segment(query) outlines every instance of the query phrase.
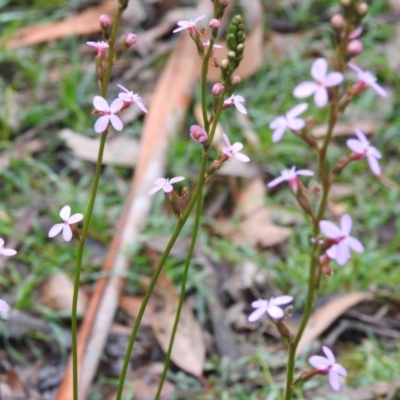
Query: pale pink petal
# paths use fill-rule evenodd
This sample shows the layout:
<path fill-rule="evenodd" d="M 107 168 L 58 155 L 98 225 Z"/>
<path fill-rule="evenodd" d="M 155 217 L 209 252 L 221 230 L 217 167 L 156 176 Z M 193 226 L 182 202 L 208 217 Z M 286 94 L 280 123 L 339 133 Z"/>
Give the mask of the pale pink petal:
<path fill-rule="evenodd" d="M 338 226 L 331 222 L 326 220 L 322 220 L 319 224 L 320 229 L 323 234 L 329 238 L 334 239 L 338 238 L 342 236 L 342 233 Z"/>
<path fill-rule="evenodd" d="M 273 130 L 277 129 L 279 127 L 284 127 L 285 130 L 286 126 L 286 118 L 282 116 L 280 116 L 276 118 L 269 124 L 269 128 Z"/>
<path fill-rule="evenodd" d="M 242 153 L 235 153 L 234 152 L 233 157 L 239 161 L 244 162 L 249 162 L 250 160 L 250 158 Z"/>
<path fill-rule="evenodd" d="M 280 176 L 276 178 L 269 183 L 268 184 L 267 186 L 269 187 L 273 187 L 276 186 L 286 180 L 286 178 L 282 176 Z"/>
<path fill-rule="evenodd" d="M 230 142 L 228 137 L 224 132 L 223 135 L 223 139 L 227 147 L 230 147 Z"/>
<path fill-rule="evenodd" d="M 289 303 L 292 301 L 293 301 L 293 297 L 288 295 L 284 295 L 282 296 L 278 296 L 274 298 L 272 300 L 275 305 L 281 305 Z"/>
<path fill-rule="evenodd" d="M 337 372 L 332 369 L 329 372 L 328 378 L 330 385 L 334 391 L 339 391 L 341 387 L 341 383 L 340 378 Z"/>
<path fill-rule="evenodd" d="M 108 112 L 109 110 L 109 106 L 107 102 L 103 97 L 99 96 L 95 96 L 93 99 L 93 105 L 96 110 L 104 112 Z"/>
<path fill-rule="evenodd" d="M 378 84 L 374 82 L 370 82 L 369 85 L 377 94 L 383 97 L 387 97 L 387 93 L 385 89 L 384 89 Z"/>
<path fill-rule="evenodd" d="M 73 236 L 71 228 L 69 225 L 64 225 L 63 230 L 63 239 L 68 242 L 72 239 Z"/>
<path fill-rule="evenodd" d="M 381 168 L 379 162 L 375 156 L 371 154 L 369 154 L 368 153 L 367 158 L 371 171 L 376 175 L 380 175 L 381 173 Z"/>
<path fill-rule="evenodd" d="M 116 115 L 113 114 L 109 115 L 109 118 L 113 127 L 116 131 L 120 131 L 123 129 L 123 125 L 122 120 Z"/>
<path fill-rule="evenodd" d="M 119 84 L 116 85 L 122 90 L 129 94 L 130 92 L 128 89 L 123 86 Z"/>
<path fill-rule="evenodd" d="M 186 178 L 182 176 L 178 176 L 178 177 L 171 178 L 169 181 L 171 184 L 181 181 L 185 179 Z"/>
<path fill-rule="evenodd" d="M 165 193 L 169 193 L 173 191 L 173 186 L 168 182 L 164 184 L 163 189 Z"/>
<path fill-rule="evenodd" d="M 148 111 L 144 104 L 142 99 L 138 96 L 135 100 L 135 104 L 145 113 L 148 113 Z"/>
<path fill-rule="evenodd" d="M 315 82 L 307 81 L 302 83 L 301 83 L 295 87 L 294 92 L 293 90 L 293 95 L 298 98 L 303 98 L 307 97 L 311 95 L 315 92 L 317 88 L 317 84 Z"/>
<path fill-rule="evenodd" d="M 5 301 L 2 299 L 0 299 L 0 311 L 8 311 L 10 307 L 9 306 L 6 301 Z"/>
<path fill-rule="evenodd" d="M 167 179 L 163 178 L 157 178 L 154 182 L 155 185 L 160 186 L 161 186 L 161 187 L 167 183 Z"/>
<path fill-rule="evenodd" d="M 311 74 L 313 78 L 317 81 L 322 82 L 324 79 L 326 75 L 328 67 L 327 61 L 323 58 L 317 58 L 313 63 L 311 67 Z"/>
<path fill-rule="evenodd" d="M 314 103 L 315 103 L 317 107 L 321 108 L 325 106 L 328 102 L 328 93 L 325 87 L 319 86 L 318 86 L 314 94 Z"/>
<path fill-rule="evenodd" d="M 53 225 L 48 234 L 48 237 L 52 238 L 60 233 L 64 226 L 64 224 L 62 223 L 57 224 Z"/>
<path fill-rule="evenodd" d="M 362 243 L 357 239 L 351 236 L 346 239 L 347 242 L 349 247 L 353 250 L 358 253 L 363 253 L 364 251 L 364 247 Z"/>
<path fill-rule="evenodd" d="M 342 83 L 344 78 L 342 74 L 338 72 L 330 72 L 325 78 L 323 82 L 324 86 L 327 87 L 331 87 L 336 86 Z"/>
<path fill-rule="evenodd" d="M 301 169 L 297 171 L 296 170 L 296 175 L 311 176 L 315 175 L 314 174 L 314 172 L 310 170 L 305 169 Z"/>
<path fill-rule="evenodd" d="M 73 224 L 78 222 L 82 220 L 83 218 L 83 214 L 79 213 L 77 213 L 73 215 L 69 218 L 68 219 L 68 224 Z"/>
<path fill-rule="evenodd" d="M 152 195 L 162 189 L 162 186 L 156 186 L 154 187 L 148 191 L 148 195 Z"/>
<path fill-rule="evenodd" d="M 261 318 L 267 311 L 267 309 L 265 308 L 258 308 L 258 309 L 254 311 L 249 315 L 248 320 L 250 322 L 254 322 Z"/>
<path fill-rule="evenodd" d="M 0 240 L 0 248 L 4 246 L 5 242 L 1 237 Z"/>
<path fill-rule="evenodd" d="M 337 363 L 336 362 L 332 368 L 332 370 L 336 371 L 339 374 L 343 376 L 347 376 L 347 370 L 341 365 Z"/>
<path fill-rule="evenodd" d="M 110 115 L 103 115 L 96 120 L 94 127 L 95 132 L 98 133 L 103 133 L 107 128 L 109 124 L 110 120 Z"/>
<path fill-rule="evenodd" d="M 341 216 L 340 224 L 341 230 L 344 235 L 349 235 L 350 231 L 351 233 L 352 224 L 352 220 L 349 214 L 345 214 Z"/>
<path fill-rule="evenodd" d="M 61 210 L 59 214 L 62 220 L 66 221 L 70 217 L 71 211 L 71 210 L 70 206 L 66 205 Z"/>
<path fill-rule="evenodd" d="M 239 142 L 235 142 L 237 143 L 234 143 L 231 147 L 232 152 L 234 153 L 238 152 L 243 149 L 243 144 Z"/>
<path fill-rule="evenodd" d="M 298 131 L 302 129 L 305 125 L 305 121 L 304 120 L 299 118 L 295 118 L 295 119 L 288 120 L 287 127 L 288 125 L 288 128 L 294 131 Z"/>
<path fill-rule="evenodd" d="M 331 259 L 336 259 L 337 257 L 337 245 L 334 245 L 332 246 L 328 249 L 326 251 L 326 255 Z"/>
<path fill-rule="evenodd" d="M 259 299 L 254 301 L 251 304 L 252 307 L 254 308 L 258 308 L 262 307 L 267 308 L 268 304 L 268 301 L 266 300 Z"/>
<path fill-rule="evenodd" d="M 116 99 L 115 98 L 111 104 L 110 109 L 110 110 L 113 114 L 118 113 L 122 108 L 124 104 L 123 100 L 122 100 L 119 98 Z"/>
<path fill-rule="evenodd" d="M 301 114 L 308 108 L 308 104 L 306 103 L 302 103 L 297 105 L 287 112 L 286 115 L 289 120 L 295 118 Z"/>
<path fill-rule="evenodd" d="M 360 142 L 361 142 L 366 145 L 369 145 L 370 143 L 366 136 L 359 128 L 355 128 L 355 131 L 356 135 Z"/>
<path fill-rule="evenodd" d="M 286 129 L 286 127 L 285 125 L 281 125 L 281 126 L 276 128 L 273 133 L 272 138 L 272 142 L 275 143 L 279 141 L 280 141 L 284 134 Z"/>
<path fill-rule="evenodd" d="M 202 15 L 198 17 L 193 20 L 193 21 L 195 24 L 199 21 L 206 17 L 206 15 Z"/>
<path fill-rule="evenodd" d="M 362 74 L 364 71 L 359 67 L 355 64 L 353 63 L 348 63 L 348 66 L 356 72 L 358 73 L 356 74 Z"/>
<path fill-rule="evenodd" d="M 309 357 L 309 363 L 315 368 L 319 370 L 325 370 L 329 368 L 331 364 L 327 358 L 322 356 L 316 355 Z"/>
<path fill-rule="evenodd" d="M 1 250 L 0 248 L 0 254 L 4 256 L 14 256 L 16 254 L 18 254 L 16 253 L 18 252 L 13 249 L 6 248 L 2 248 Z"/>
<path fill-rule="evenodd" d="M 236 101 L 234 104 L 238 111 L 244 114 L 247 114 L 247 111 L 245 107 L 240 103 Z"/>
<path fill-rule="evenodd" d="M 357 154 L 361 154 L 365 153 L 366 149 L 365 150 L 365 145 L 358 140 L 356 139 L 348 139 L 346 143 L 349 148 L 355 153 Z"/>
<path fill-rule="evenodd" d="M 187 26 L 182 26 L 178 28 L 177 28 L 172 31 L 174 33 L 179 32 L 185 29 L 187 29 Z M 180 22 L 178 22 L 178 24 L 179 26 Z"/>
<path fill-rule="evenodd" d="M 370 155 L 378 159 L 379 159 L 383 156 L 381 154 L 375 147 L 371 146 L 370 146 L 368 150 L 368 155 Z"/>
<path fill-rule="evenodd" d="M 322 349 L 325 355 L 330 363 L 333 364 L 336 362 L 336 359 L 333 353 L 330 348 L 326 346 L 322 346 Z"/>
<path fill-rule="evenodd" d="M 275 305 L 270 303 L 270 304 L 267 311 L 270 316 L 275 319 L 279 319 L 283 317 L 284 317 L 284 311 L 279 307 Z"/>
<path fill-rule="evenodd" d="M 338 263 L 338 264 L 342 266 L 346 264 L 350 258 L 350 250 L 348 244 L 344 241 L 340 241 L 336 246 L 336 258 L 335 258 Z"/>

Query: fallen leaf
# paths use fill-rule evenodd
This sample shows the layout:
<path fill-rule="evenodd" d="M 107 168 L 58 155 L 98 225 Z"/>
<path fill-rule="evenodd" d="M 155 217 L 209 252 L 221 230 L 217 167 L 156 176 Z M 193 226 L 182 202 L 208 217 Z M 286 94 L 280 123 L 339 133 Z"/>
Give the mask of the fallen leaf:
<path fill-rule="evenodd" d="M 348 293 L 334 298 L 326 304 L 314 311 L 309 320 L 297 348 L 296 356 L 303 352 L 305 348 L 317 338 L 339 318 L 343 314 L 349 309 L 364 300 L 371 299 L 372 297 L 371 293 L 363 292 L 359 293 Z M 298 327 L 294 326 L 289 319 L 286 324 L 291 331 L 296 331 Z"/>
<path fill-rule="evenodd" d="M 197 377 L 201 377 L 204 369 L 205 355 L 206 350 L 201 327 L 195 318 L 191 310 L 184 304 L 182 310 L 175 338 L 171 359 L 179 368 Z M 163 351 L 167 351 L 177 309 L 179 298 L 175 287 L 164 274 L 161 274 L 157 282 L 156 291 L 158 295 L 157 305 L 154 310 L 154 316 L 151 321 L 151 326 L 154 334 Z"/>
<path fill-rule="evenodd" d="M 13 400 L 19 400 L 26 399 L 27 395 L 25 385 L 23 381 L 19 376 L 14 370 L 8 370 L 5 375 L 0 375 L 0 399 Z"/>
<path fill-rule="evenodd" d="M 132 167 L 135 165 L 139 151 L 139 145 L 137 140 L 121 135 L 108 139 L 103 158 L 103 164 Z M 74 153 L 77 158 L 88 161 L 97 162 L 98 150 L 100 143 L 100 138 L 92 138 L 76 133 L 69 129 L 64 129 L 59 132 L 59 137 L 64 140 Z"/>
<path fill-rule="evenodd" d="M 47 145 L 47 141 L 40 139 L 32 139 L 32 140 L 22 143 L 16 145 L 4 151 L 0 156 L 0 170 L 8 169 L 12 161 L 18 159 L 22 159 L 30 155 L 38 152 L 42 150 Z"/>
<path fill-rule="evenodd" d="M 340 123 L 335 125 L 333 133 L 333 136 L 355 136 L 354 129 L 357 127 L 367 135 L 371 135 L 375 133 L 377 126 L 376 121 L 372 120 L 368 120 L 364 121 Z M 326 125 L 315 126 L 311 132 L 314 137 L 318 139 L 325 137 L 327 129 Z"/>
<path fill-rule="evenodd" d="M 62 273 L 58 273 L 49 276 L 42 284 L 40 287 L 40 294 L 38 300 L 40 303 L 55 311 L 71 312 L 74 285 L 71 279 L 66 275 Z M 77 311 L 79 315 L 84 315 L 86 311 L 88 303 L 88 298 L 85 292 L 79 289 Z"/>
<path fill-rule="evenodd" d="M 334 200 L 338 200 L 349 197 L 355 193 L 356 188 L 353 184 L 341 183 L 333 183 L 330 188 L 329 193 L 329 197 Z"/>
<path fill-rule="evenodd" d="M 125 295 L 121 297 L 119 306 L 122 310 L 128 314 L 131 318 L 136 319 L 140 308 L 143 301 L 143 296 L 131 296 Z M 149 302 L 146 308 L 141 322 L 141 326 L 151 326 L 151 321 L 154 317 L 154 299 L 150 298 Z"/>

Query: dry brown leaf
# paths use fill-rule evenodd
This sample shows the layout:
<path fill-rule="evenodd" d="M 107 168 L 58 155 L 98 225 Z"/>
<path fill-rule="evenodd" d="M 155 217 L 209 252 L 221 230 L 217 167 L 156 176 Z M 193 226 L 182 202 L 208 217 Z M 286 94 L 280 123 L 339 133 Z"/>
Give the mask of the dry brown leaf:
<path fill-rule="evenodd" d="M 120 308 L 124 311 L 131 317 L 136 320 L 140 308 L 143 301 L 143 296 L 130 296 L 126 295 L 121 297 L 120 304 L 119 303 Z M 147 306 L 141 321 L 141 326 L 151 326 L 151 321 L 154 317 L 154 299 L 151 298 Z"/>
<path fill-rule="evenodd" d="M 24 46 L 28 46 L 74 35 L 85 35 L 100 31 L 99 18 L 101 14 L 113 14 L 116 9 L 116 5 L 115 0 L 105 0 L 102 4 L 90 7 L 79 14 L 69 17 L 63 20 L 40 25 L 35 25 L 22 28 L 17 31 L 6 43 L 7 48 L 15 48 Z"/>
<path fill-rule="evenodd" d="M 334 215 L 336 216 L 340 216 L 347 212 L 347 208 L 346 204 L 342 203 L 337 203 L 330 200 L 328 200 L 327 207 L 330 212 Z"/>
<path fill-rule="evenodd" d="M 266 59 L 270 64 L 279 65 L 283 62 L 289 59 L 293 56 L 293 52 L 297 56 L 301 51 L 299 46 L 301 46 L 303 42 L 303 36 L 298 34 L 299 33 L 293 34 L 286 33 L 284 34 L 272 31 L 268 33 L 268 39 L 265 46 L 264 50 Z"/>
<path fill-rule="evenodd" d="M 73 289 L 73 282 L 66 274 L 58 273 L 48 277 L 40 287 L 40 292 L 38 301 L 42 304 L 53 310 L 57 311 L 70 312 L 72 307 Z M 83 316 L 87 309 L 88 299 L 87 294 L 80 289 L 78 296 L 77 313 Z"/>
<path fill-rule="evenodd" d="M 40 151 L 47 145 L 47 141 L 40 139 L 32 139 L 32 140 L 22 143 L 16 145 L 12 147 L 3 152 L 0 156 L 0 170 L 7 169 L 12 161 L 16 159 L 21 159 L 32 154 L 36 153 Z"/>
<path fill-rule="evenodd" d="M 121 135 L 108 139 L 103 158 L 103 164 L 132 167 L 135 165 L 138 155 L 139 149 L 139 145 L 137 140 Z M 100 143 L 100 138 L 91 138 L 80 134 L 68 129 L 62 129 L 59 133 L 59 137 L 64 140 L 74 153 L 77 158 L 88 161 L 97 162 L 98 150 Z"/>
<path fill-rule="evenodd" d="M 205 355 L 206 350 L 201 327 L 195 318 L 192 312 L 184 303 L 180 319 L 171 356 L 171 360 L 181 369 L 197 377 L 201 377 L 204 369 Z M 156 290 L 160 297 L 154 310 L 154 316 L 151 321 L 151 326 L 154 334 L 163 351 L 167 351 L 177 309 L 179 297 L 174 286 L 165 275 L 161 274 L 157 283 Z"/>
<path fill-rule="evenodd" d="M 25 385 L 23 381 L 16 372 L 12 370 L 8 370 L 5 375 L 0 375 L 0 399 L 15 400 L 27 399 L 27 395 Z"/>
<path fill-rule="evenodd" d="M 330 188 L 329 193 L 329 197 L 334 200 L 338 200 L 349 197 L 355 193 L 356 188 L 353 184 L 341 183 L 333 183 Z"/>
<path fill-rule="evenodd" d="M 366 120 L 355 123 L 349 122 L 337 124 L 334 126 L 333 136 L 355 136 L 354 130 L 356 127 L 363 131 L 366 135 L 370 135 L 374 134 L 377 128 L 376 121 L 372 120 Z M 315 126 L 311 133 L 316 139 L 322 138 L 326 135 L 327 127 L 326 125 Z"/>
<path fill-rule="evenodd" d="M 300 341 L 297 348 L 296 355 L 297 356 L 311 343 L 317 338 L 343 314 L 349 309 L 364 300 L 371 299 L 372 295 L 366 292 L 359 293 L 348 293 L 335 298 L 331 301 L 314 311 L 310 318 Z M 293 323 L 292 324 L 289 319 L 286 323 L 292 331 L 297 330 Z"/>

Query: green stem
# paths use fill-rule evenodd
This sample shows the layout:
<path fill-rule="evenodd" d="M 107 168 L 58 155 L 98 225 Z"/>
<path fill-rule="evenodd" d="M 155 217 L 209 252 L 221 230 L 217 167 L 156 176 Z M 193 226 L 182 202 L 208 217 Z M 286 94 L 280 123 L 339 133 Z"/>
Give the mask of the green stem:
<path fill-rule="evenodd" d="M 95 173 L 88 206 L 85 215 L 85 220 L 79 245 L 77 254 L 77 258 L 75 270 L 74 287 L 73 293 L 71 319 L 72 349 L 72 364 L 73 386 L 73 400 L 78 400 L 78 358 L 77 319 L 77 309 L 80 278 L 84 248 L 90 224 L 100 179 L 102 162 L 108 129 L 101 136 L 100 145 L 96 165 Z M 107 58 L 107 65 L 103 79 L 101 83 L 101 94 L 105 98 L 109 82 L 113 65 L 115 43 L 120 22 L 123 10 L 120 6 L 114 21 L 112 34 L 109 44 L 109 50 Z"/>

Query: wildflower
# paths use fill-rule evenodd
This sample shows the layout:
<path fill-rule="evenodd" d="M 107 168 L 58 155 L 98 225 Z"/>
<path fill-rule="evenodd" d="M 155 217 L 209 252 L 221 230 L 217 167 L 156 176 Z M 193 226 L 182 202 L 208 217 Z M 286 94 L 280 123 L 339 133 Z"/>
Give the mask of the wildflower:
<path fill-rule="evenodd" d="M 360 92 L 368 86 L 372 88 L 377 94 L 383 97 L 387 97 L 387 92 L 379 85 L 376 83 L 377 79 L 371 72 L 363 70 L 354 63 L 348 63 L 348 66 L 352 69 L 357 73 L 358 84 L 356 87 L 356 93 Z"/>
<path fill-rule="evenodd" d="M 219 29 L 221 24 L 220 20 L 213 18 L 212 18 L 209 23 L 209 27 L 214 30 L 215 30 Z"/>
<path fill-rule="evenodd" d="M 162 189 L 167 194 L 172 192 L 173 188 L 172 184 L 184 180 L 185 178 L 181 176 L 177 177 L 175 177 L 170 179 L 162 178 L 157 178 L 154 182 L 154 187 L 148 191 L 148 194 L 151 195 Z"/>
<path fill-rule="evenodd" d="M 223 48 L 223 46 L 219 44 L 213 44 L 213 49 L 218 49 Z M 203 46 L 205 47 L 209 47 L 210 45 L 210 40 L 209 40 L 205 42 L 203 42 Z"/>
<path fill-rule="evenodd" d="M 1 237 L 0 240 L 0 256 L 5 256 L 10 257 L 8 256 L 13 256 L 18 253 L 14 249 L 4 248 L 4 243 L 5 243 L 3 239 Z"/>
<path fill-rule="evenodd" d="M 234 105 L 238 111 L 244 114 L 247 114 L 247 111 L 245 107 L 240 103 L 244 103 L 245 99 L 240 95 L 236 95 L 232 94 L 229 98 L 224 101 L 224 105 L 227 107 Z"/>
<path fill-rule="evenodd" d="M 105 131 L 110 123 L 116 131 L 121 131 L 123 128 L 123 124 L 121 120 L 117 115 L 122 108 L 124 104 L 122 100 L 118 98 L 113 101 L 110 107 L 107 102 L 103 97 L 99 96 L 95 96 L 93 99 L 93 107 L 103 115 L 99 118 L 98 118 L 94 126 L 95 133 L 101 133 Z"/>
<path fill-rule="evenodd" d="M 349 139 L 346 143 L 349 148 L 357 155 L 361 158 L 367 157 L 368 162 L 371 169 L 374 174 L 380 175 L 381 171 L 378 159 L 382 157 L 380 152 L 373 146 L 369 142 L 363 132 L 359 129 L 355 127 L 355 132 L 358 139 Z"/>
<path fill-rule="evenodd" d="M 106 53 L 106 49 L 110 48 L 109 47 L 109 45 L 107 42 L 103 41 L 93 42 L 94 41 L 90 41 L 86 42 L 86 44 L 92 47 L 98 48 L 97 49 L 97 56 L 102 57 L 104 57 Z"/>
<path fill-rule="evenodd" d="M 179 21 L 178 22 L 179 27 L 173 30 L 173 34 L 174 33 L 181 31 L 185 29 L 188 29 L 190 34 L 194 35 L 196 33 L 196 29 L 195 27 L 198 21 L 202 20 L 207 15 L 201 15 L 193 20 L 185 21 L 187 20 Z"/>
<path fill-rule="evenodd" d="M 111 20 L 109 16 L 105 14 L 101 14 L 99 18 L 100 25 L 102 29 L 108 29 L 111 25 Z M 93 43 L 92 41 L 91 43 Z"/>
<path fill-rule="evenodd" d="M 4 320 L 5 320 L 9 319 L 10 315 L 10 311 L 11 311 L 10 307 L 7 303 L 7 302 L 2 299 L 0 299 L 0 318 Z"/>
<path fill-rule="evenodd" d="M 267 186 L 269 187 L 273 187 L 283 182 L 284 181 L 288 181 L 289 185 L 294 192 L 298 192 L 297 191 L 299 184 L 299 180 L 298 176 L 300 175 L 309 176 L 313 176 L 314 172 L 310 170 L 305 169 L 301 169 L 296 171 L 296 167 L 294 166 L 290 169 L 286 169 L 282 170 L 281 175 L 270 182 Z"/>
<path fill-rule="evenodd" d="M 52 238 L 59 234 L 62 230 L 63 239 L 68 242 L 72 239 L 73 234 L 70 225 L 77 223 L 83 219 L 83 214 L 78 213 L 71 215 L 71 210 L 70 206 L 66 205 L 61 210 L 59 214 L 63 222 L 53 225 L 48 234 L 49 237 Z"/>
<path fill-rule="evenodd" d="M 308 108 L 308 103 L 301 103 L 290 110 L 283 116 L 279 116 L 270 123 L 269 127 L 274 130 L 272 137 L 272 141 L 275 143 L 281 139 L 284 134 L 286 129 L 288 128 L 293 131 L 298 131 L 305 126 L 305 122 L 302 118 L 296 118 Z"/>
<path fill-rule="evenodd" d="M 118 97 L 126 103 L 130 104 L 135 103 L 143 112 L 148 113 L 148 111 L 145 106 L 142 99 L 141 98 L 138 94 L 134 94 L 134 93 L 123 86 L 119 84 L 116 85 L 120 88 L 120 89 L 124 91 L 124 93 L 119 93 Z"/>
<path fill-rule="evenodd" d="M 212 90 L 213 95 L 218 96 L 222 93 L 224 86 L 220 83 L 218 82 L 213 85 Z"/>
<path fill-rule="evenodd" d="M 227 146 L 223 147 L 222 151 L 225 155 L 229 157 L 233 157 L 242 162 L 246 162 L 250 161 L 249 157 L 239 152 L 243 149 L 243 144 L 239 142 L 237 142 L 232 145 L 231 145 L 228 137 L 224 132 L 223 136 L 223 139 L 226 145 Z"/>
<path fill-rule="evenodd" d="M 347 373 L 346 369 L 341 365 L 337 363 L 335 357 L 332 352 L 328 347 L 324 346 L 322 348 L 324 353 L 326 357 L 317 355 L 315 355 L 309 358 L 309 361 L 312 366 L 318 370 L 328 374 L 329 383 L 333 390 L 339 391 L 341 387 L 340 375 L 346 377 Z"/>
<path fill-rule="evenodd" d="M 251 306 L 256 309 L 256 310 L 251 313 L 248 318 L 248 322 L 254 322 L 261 318 L 267 312 L 271 318 L 278 319 L 284 317 L 285 313 L 279 306 L 289 303 L 293 301 L 293 297 L 288 295 L 282 295 L 284 296 L 271 297 L 270 300 L 264 300 L 260 299 L 255 301 L 251 303 Z"/>
<path fill-rule="evenodd" d="M 208 138 L 207 132 L 201 127 L 198 125 L 192 125 L 190 128 L 190 135 L 193 140 L 200 143 L 205 142 Z"/>
<path fill-rule="evenodd" d="M 325 220 L 320 221 L 319 226 L 322 233 L 334 243 L 326 252 L 329 257 L 336 260 L 341 267 L 346 264 L 350 257 L 350 248 L 358 253 L 362 253 L 364 250 L 362 243 L 357 239 L 351 236 L 350 235 L 352 224 L 352 220 L 349 214 L 345 214 L 341 216 L 340 227 L 329 221 Z"/>
<path fill-rule="evenodd" d="M 316 82 L 308 81 L 301 83 L 295 87 L 293 94 L 298 98 L 303 98 L 314 95 L 314 101 L 318 108 L 324 107 L 328 102 L 328 92 L 326 88 L 339 85 L 343 80 L 343 75 L 338 72 L 327 73 L 328 64 L 324 58 L 319 58 L 314 61 L 311 67 L 311 74 Z"/>

